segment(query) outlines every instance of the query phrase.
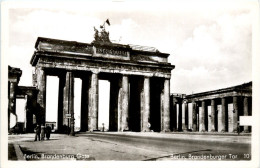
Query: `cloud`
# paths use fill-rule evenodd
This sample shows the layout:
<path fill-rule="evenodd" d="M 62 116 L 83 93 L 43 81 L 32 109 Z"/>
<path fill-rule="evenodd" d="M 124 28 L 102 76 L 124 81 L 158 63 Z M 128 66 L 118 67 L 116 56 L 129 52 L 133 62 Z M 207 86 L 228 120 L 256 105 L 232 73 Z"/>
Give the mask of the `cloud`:
<path fill-rule="evenodd" d="M 10 28 L 10 34 L 11 44 L 23 45 L 24 41 L 28 45 L 28 38 L 36 40 L 38 36 L 75 41 L 90 42 L 93 40 L 93 35 L 94 33 L 93 26 L 98 26 L 103 22 L 99 19 L 82 14 L 75 14 L 69 13 L 65 11 L 51 11 L 41 9 L 43 10 L 33 10 L 32 12 L 24 14 L 19 17 L 14 17 L 16 14 L 16 10 L 11 10 L 11 16 L 13 16 L 13 23 Z"/>
<path fill-rule="evenodd" d="M 176 58 L 173 64 L 176 64 L 176 68 L 173 73 L 173 77 L 180 80 L 173 80 L 175 84 L 173 84 L 173 91 L 176 90 L 180 92 L 186 92 L 190 93 L 193 91 L 197 92 L 200 91 L 206 91 L 212 89 L 216 89 L 246 82 L 252 80 L 251 73 L 251 41 L 252 37 L 251 28 L 251 23 L 252 19 L 250 13 L 242 13 L 234 15 L 229 13 L 218 16 L 216 21 L 211 24 L 201 25 L 194 28 L 192 36 L 188 38 L 183 42 L 181 47 L 176 52 Z"/>

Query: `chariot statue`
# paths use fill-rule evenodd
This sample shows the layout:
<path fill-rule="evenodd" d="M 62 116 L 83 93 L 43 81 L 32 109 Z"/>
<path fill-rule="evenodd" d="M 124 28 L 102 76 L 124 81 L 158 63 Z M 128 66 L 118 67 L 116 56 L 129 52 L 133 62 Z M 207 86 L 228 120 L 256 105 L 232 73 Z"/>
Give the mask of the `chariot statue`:
<path fill-rule="evenodd" d="M 107 23 L 110 27 L 110 23 L 108 19 L 103 23 L 105 24 L 101 25 L 100 26 L 101 31 L 100 31 L 94 27 L 95 34 L 94 35 L 94 41 L 92 42 L 107 43 L 111 43 L 110 39 L 109 38 L 109 33 L 110 32 L 106 31 L 105 26 Z"/>

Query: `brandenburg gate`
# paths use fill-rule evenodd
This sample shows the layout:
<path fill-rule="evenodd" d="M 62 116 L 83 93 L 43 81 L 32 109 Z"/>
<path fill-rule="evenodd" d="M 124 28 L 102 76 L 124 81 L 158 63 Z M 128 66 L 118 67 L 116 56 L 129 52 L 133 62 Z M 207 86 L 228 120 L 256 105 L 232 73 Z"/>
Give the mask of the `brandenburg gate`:
<path fill-rule="evenodd" d="M 41 124 L 45 124 L 46 119 L 46 82 L 48 75 L 59 77 L 58 104 L 58 130 L 65 125 L 71 127 L 71 134 L 74 134 L 74 78 L 80 78 L 82 81 L 81 104 L 81 131 L 93 131 L 98 130 L 98 100 L 99 94 L 98 79 L 110 81 L 109 131 L 114 131 L 159 131 L 170 131 L 170 85 L 171 71 L 175 67 L 168 62 L 169 54 L 160 52 L 156 48 L 133 45 L 125 45 L 113 43 L 109 40 L 108 33 L 103 29 L 101 33 L 96 30 L 95 39 L 92 43 L 83 43 L 38 37 L 35 46 L 36 50 L 33 55 L 30 63 L 35 69 L 33 76 L 33 84 L 39 90 L 37 100 L 39 108 L 36 116 Z M 65 117 L 70 115 L 70 121 Z"/>

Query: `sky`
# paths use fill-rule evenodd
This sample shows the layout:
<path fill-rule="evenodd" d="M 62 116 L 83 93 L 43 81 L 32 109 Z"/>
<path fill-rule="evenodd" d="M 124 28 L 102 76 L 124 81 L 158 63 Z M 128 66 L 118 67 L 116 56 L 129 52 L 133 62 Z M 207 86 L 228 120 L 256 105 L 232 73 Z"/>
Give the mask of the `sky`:
<path fill-rule="evenodd" d="M 34 51 L 34 45 L 38 37 L 43 37 L 89 43 L 93 40 L 94 31 L 93 27 L 99 27 L 108 17 L 111 25 L 106 27 L 110 34 L 110 38 L 114 43 L 133 44 L 156 47 L 161 52 L 170 54 L 168 61 L 176 67 L 172 72 L 171 85 L 171 93 L 178 93 L 189 94 L 218 89 L 233 86 L 252 81 L 252 26 L 254 18 L 251 1 L 213 1 L 207 1 L 161 1 L 138 2 L 98 1 L 100 2 L 89 1 L 84 3 L 77 1 L 74 3 L 64 1 L 64 3 L 17 3 L 9 6 L 7 21 L 7 34 L 8 38 L 5 42 L 8 49 L 6 54 L 8 65 L 20 68 L 23 72 L 19 85 L 32 86 L 32 68 L 30 61 Z M 55 87 L 48 89 L 56 90 Z M 108 87 L 106 84 L 100 86 Z"/>

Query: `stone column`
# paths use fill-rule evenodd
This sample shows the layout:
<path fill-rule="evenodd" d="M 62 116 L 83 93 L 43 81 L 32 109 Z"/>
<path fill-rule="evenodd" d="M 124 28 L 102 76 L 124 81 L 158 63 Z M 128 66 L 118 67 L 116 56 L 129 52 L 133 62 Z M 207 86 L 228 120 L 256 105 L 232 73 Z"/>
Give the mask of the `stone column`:
<path fill-rule="evenodd" d="M 183 126 L 184 131 L 187 131 L 188 129 L 189 114 L 188 113 L 188 102 L 185 101 L 184 104 L 184 126 L 183 124 L 184 128 Z"/>
<path fill-rule="evenodd" d="M 237 132 L 238 131 L 237 126 L 238 128 L 238 121 L 237 123 L 238 119 L 238 98 L 239 97 L 235 96 L 233 98 L 233 132 Z"/>
<path fill-rule="evenodd" d="M 69 126 L 69 120 L 66 116 L 67 113 L 68 115 L 68 85 L 69 79 L 67 78 L 67 74 L 66 72 L 65 77 L 63 92 L 63 125 Z M 65 129 L 64 131 L 66 131 Z"/>
<path fill-rule="evenodd" d="M 221 112 L 219 113 L 218 113 L 220 120 L 218 124 L 219 128 L 218 126 L 218 132 L 223 132 L 227 131 L 225 129 L 225 122 L 226 108 L 226 98 L 221 98 L 221 106 L 222 104 L 221 108 Z"/>
<path fill-rule="evenodd" d="M 244 111 L 243 109 L 244 113 L 244 116 L 248 116 L 249 109 L 248 102 L 248 97 L 244 97 L 243 103 L 243 107 Z M 247 133 L 249 132 L 249 127 L 248 126 L 244 126 L 244 132 Z"/>
<path fill-rule="evenodd" d="M 178 131 L 182 131 L 182 123 L 183 125 L 182 120 L 182 101 L 181 99 L 179 103 L 178 101 L 179 108 L 178 115 Z"/>
<path fill-rule="evenodd" d="M 148 77 L 144 77 L 144 83 L 143 87 L 144 91 L 143 91 L 144 96 L 141 97 L 144 99 L 140 101 L 142 101 L 144 106 L 143 109 L 144 109 L 143 114 L 143 120 L 142 125 L 143 123 L 142 130 L 144 132 L 149 132 L 150 130 L 150 125 L 151 127 L 150 122 L 150 78 Z"/>
<path fill-rule="evenodd" d="M 72 72 L 68 72 L 69 78 L 69 97 L 68 95 L 69 99 L 69 113 L 71 114 L 70 125 L 71 129 L 70 131 L 70 135 L 73 136 L 75 135 L 74 128 L 75 124 L 74 111 L 74 76 Z"/>
<path fill-rule="evenodd" d="M 118 115 L 117 113 L 118 117 L 117 129 L 118 128 L 117 130 L 120 131 L 122 130 L 122 86 L 120 86 L 118 92 L 118 98 L 117 96 L 118 100 L 118 105 L 117 107 L 118 111 Z M 120 84 L 122 80 L 123 79 L 121 79 Z"/>
<path fill-rule="evenodd" d="M 205 100 L 202 101 L 201 114 L 199 116 L 199 124 L 200 124 L 199 128 L 199 132 L 205 132 L 205 118 L 206 108 L 206 104 Z"/>
<path fill-rule="evenodd" d="M 161 126 L 160 130 L 163 131 L 164 131 L 164 81 L 162 84 L 162 88 L 159 90 L 161 91 L 160 96 L 160 128 Z M 155 88 L 158 89 L 160 88 Z"/>
<path fill-rule="evenodd" d="M 69 132 L 72 134 L 70 135 L 74 135 L 74 80 L 72 72 L 66 72 L 66 77 L 64 90 L 63 99 L 63 109 L 64 119 L 63 123 L 69 127 L 72 129 Z M 70 114 L 70 117 L 68 118 L 67 119 L 66 115 Z"/>
<path fill-rule="evenodd" d="M 15 114 L 16 114 L 16 91 L 17 83 L 15 82 L 10 82 L 9 85 L 10 83 L 9 89 L 10 89 L 9 93 L 10 91 L 9 96 L 9 100 L 8 115 L 8 132 L 10 129 L 10 113 Z"/>
<path fill-rule="evenodd" d="M 174 97 L 172 101 L 174 102 L 172 102 L 173 104 L 173 108 L 172 106 L 173 110 L 173 116 L 172 114 L 173 118 L 171 118 L 173 121 L 173 131 L 177 131 L 177 115 L 176 102 Z"/>
<path fill-rule="evenodd" d="M 163 127 L 162 131 L 166 132 L 170 131 L 170 79 L 166 78 L 164 81 L 163 98 L 163 106 L 161 114 L 164 114 L 162 115 L 163 117 Z"/>
<path fill-rule="evenodd" d="M 195 132 L 197 131 L 197 115 L 196 108 L 197 110 L 196 104 L 197 103 L 193 101 L 192 104 L 192 131 Z"/>
<path fill-rule="evenodd" d="M 89 118 L 88 125 L 88 129 L 89 131 L 93 131 L 98 129 L 98 74 L 93 72 L 91 75 L 90 81 L 89 98 L 89 110 L 88 108 L 89 113 L 88 120 Z"/>
<path fill-rule="evenodd" d="M 211 101 L 211 119 L 210 117 L 211 126 L 210 130 L 211 132 L 215 132 L 216 130 L 215 124 L 215 120 L 216 106 L 215 101 L 213 98 Z"/>
<path fill-rule="evenodd" d="M 39 90 L 37 98 L 37 104 L 38 102 L 37 110 L 38 108 L 37 114 L 38 112 L 37 118 L 37 122 L 45 125 L 46 118 L 46 75 L 44 69 L 41 67 L 37 67 L 36 71 L 37 75 L 37 89 Z"/>
<path fill-rule="evenodd" d="M 129 118 L 129 81 L 128 76 L 124 75 L 122 77 L 122 106 L 121 111 L 122 109 L 121 113 L 122 117 L 121 115 L 122 120 L 121 121 L 122 123 L 121 127 L 121 131 L 128 130 L 129 130 L 128 122 Z"/>

